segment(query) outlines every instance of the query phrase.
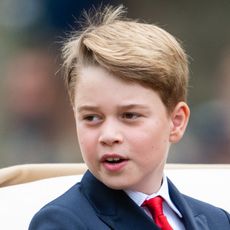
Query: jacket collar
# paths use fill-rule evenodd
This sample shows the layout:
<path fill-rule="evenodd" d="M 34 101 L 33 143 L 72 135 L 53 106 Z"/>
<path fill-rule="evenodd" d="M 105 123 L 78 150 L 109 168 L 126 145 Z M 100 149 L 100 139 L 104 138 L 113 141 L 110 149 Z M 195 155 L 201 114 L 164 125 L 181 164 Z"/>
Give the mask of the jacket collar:
<path fill-rule="evenodd" d="M 81 183 L 82 191 L 96 212 L 99 218 L 105 223 L 112 229 L 122 229 L 120 230 L 127 229 L 138 230 L 142 229 L 149 230 L 160 230 L 145 213 L 139 206 L 135 204 L 135 202 L 130 199 L 126 193 L 120 190 L 114 190 L 109 188 L 99 181 L 88 171 L 87 171 L 84 176 Z"/>
<path fill-rule="evenodd" d="M 168 182 L 169 192 L 170 196 L 173 202 L 181 213 L 182 213 L 183 217 L 182 218 L 182 222 L 184 223 L 185 227 L 186 230 L 194 230 L 198 229 L 207 230 L 209 229 L 208 226 L 206 217 L 201 213 L 195 211 L 194 208 L 189 205 L 185 197 L 187 196 L 181 194 L 170 180 L 168 178 Z"/>
<path fill-rule="evenodd" d="M 134 201 L 132 201 L 124 191 L 120 190 L 115 190 L 111 189 L 106 186 L 101 182 L 94 177 L 88 170 L 84 176 L 81 183 L 82 192 L 86 197 L 97 214 L 100 219 L 105 223 L 112 229 L 128 229 L 137 230 L 141 229 L 150 230 L 160 230 L 145 213 Z M 191 207 L 187 203 L 184 197 L 177 189 L 168 178 L 169 192 L 170 196 L 172 200 L 180 212 L 182 213 L 183 217 L 182 221 L 183 221 L 186 230 L 194 230 L 199 229 L 208 230 L 206 217 L 204 215 L 197 213 L 193 213 Z"/>

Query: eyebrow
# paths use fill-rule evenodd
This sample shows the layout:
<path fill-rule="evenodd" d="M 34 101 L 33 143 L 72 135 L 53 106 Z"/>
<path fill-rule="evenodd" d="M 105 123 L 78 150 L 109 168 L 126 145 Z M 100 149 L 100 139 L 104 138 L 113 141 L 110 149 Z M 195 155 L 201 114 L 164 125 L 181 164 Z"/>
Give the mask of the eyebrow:
<path fill-rule="evenodd" d="M 99 107 L 98 106 L 84 105 L 82 106 L 77 107 L 77 111 L 79 112 L 86 111 L 90 111 L 94 110 L 94 111 L 99 109 Z"/>
<path fill-rule="evenodd" d="M 124 105 L 118 106 L 118 108 L 123 109 L 134 109 L 132 108 L 146 109 L 147 107 L 147 106 L 140 104 L 127 104 L 129 105 Z"/>
<path fill-rule="evenodd" d="M 140 104 L 128 104 L 126 105 L 120 105 L 119 104 L 118 109 L 122 110 L 123 109 L 132 109 L 136 108 L 141 109 L 146 109 L 148 108 L 144 105 Z M 87 105 L 84 105 L 77 107 L 77 110 L 79 113 L 83 111 L 96 111 L 100 109 L 100 107 L 98 106 Z"/>

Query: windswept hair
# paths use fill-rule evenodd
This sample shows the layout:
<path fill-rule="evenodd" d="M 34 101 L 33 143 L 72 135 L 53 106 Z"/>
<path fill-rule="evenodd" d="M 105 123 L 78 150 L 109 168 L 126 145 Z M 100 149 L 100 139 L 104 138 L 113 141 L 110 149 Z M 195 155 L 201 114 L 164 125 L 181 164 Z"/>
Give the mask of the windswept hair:
<path fill-rule="evenodd" d="M 170 112 L 179 101 L 186 101 L 188 81 L 188 64 L 187 57 L 182 47 L 176 39 L 170 34 L 156 25 L 139 22 L 138 20 L 132 20 L 127 18 L 125 9 L 122 5 L 117 7 L 107 6 L 102 9 L 91 9 L 88 13 L 84 12 L 84 21 L 81 21 L 81 29 L 73 33 L 70 38 L 65 44 L 63 48 L 65 79 L 67 87 L 72 103 L 74 102 L 74 94 L 80 69 L 89 66 L 101 66 L 117 77 L 129 82 L 135 82 L 158 92 L 163 102 Z"/>

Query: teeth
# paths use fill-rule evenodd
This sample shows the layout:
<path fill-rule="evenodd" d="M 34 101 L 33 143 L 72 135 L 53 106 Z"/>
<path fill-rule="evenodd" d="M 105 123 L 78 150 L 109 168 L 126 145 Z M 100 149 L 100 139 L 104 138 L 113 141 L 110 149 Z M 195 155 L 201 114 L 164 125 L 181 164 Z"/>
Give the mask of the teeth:
<path fill-rule="evenodd" d="M 119 161 L 121 159 L 119 158 L 113 158 L 114 161 Z"/>
<path fill-rule="evenodd" d="M 107 158 L 107 161 L 111 162 L 118 161 L 121 159 L 117 157 L 115 158 L 110 157 L 112 158 Z"/>

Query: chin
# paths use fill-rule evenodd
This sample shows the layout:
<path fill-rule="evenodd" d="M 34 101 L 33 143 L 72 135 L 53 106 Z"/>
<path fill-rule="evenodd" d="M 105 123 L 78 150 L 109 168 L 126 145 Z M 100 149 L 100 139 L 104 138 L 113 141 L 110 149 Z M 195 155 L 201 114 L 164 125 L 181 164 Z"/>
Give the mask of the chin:
<path fill-rule="evenodd" d="M 127 189 L 132 185 L 127 184 L 127 181 L 123 179 L 122 180 L 121 182 L 119 178 L 118 180 L 116 179 L 111 178 L 109 179 L 103 180 L 103 179 L 101 180 L 102 182 L 103 183 L 108 187 L 112 189 L 119 190 L 123 190 Z"/>
<path fill-rule="evenodd" d="M 104 183 L 106 186 L 112 189 L 117 190 L 125 190 L 127 185 L 123 185 L 108 183 Z"/>

